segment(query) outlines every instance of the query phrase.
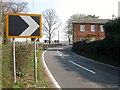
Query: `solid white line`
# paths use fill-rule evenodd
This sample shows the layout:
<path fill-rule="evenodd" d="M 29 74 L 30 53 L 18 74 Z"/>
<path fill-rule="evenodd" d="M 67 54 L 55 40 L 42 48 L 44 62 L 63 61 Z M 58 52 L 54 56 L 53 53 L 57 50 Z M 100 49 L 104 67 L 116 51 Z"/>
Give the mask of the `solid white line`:
<path fill-rule="evenodd" d="M 97 74 L 95 72 L 89 69 L 87 69 L 87 68 L 80 65 L 70 60 L 69 61 L 69 62 L 81 68 L 83 68 L 83 69 L 88 71 L 94 74 Z"/>
<path fill-rule="evenodd" d="M 48 68 L 44 59 L 44 53 L 46 52 L 45 50 L 42 54 L 42 57 L 43 63 L 48 74 L 51 79 L 55 85 L 56 87 L 57 88 L 61 90 L 62 90 L 60 86 L 53 76 Z"/>

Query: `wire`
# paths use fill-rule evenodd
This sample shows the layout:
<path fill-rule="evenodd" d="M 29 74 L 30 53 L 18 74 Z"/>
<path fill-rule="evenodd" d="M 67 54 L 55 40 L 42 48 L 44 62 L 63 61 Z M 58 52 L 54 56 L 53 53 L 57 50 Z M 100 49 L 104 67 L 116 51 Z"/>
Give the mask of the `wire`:
<path fill-rule="evenodd" d="M 34 4 L 33 0 L 32 0 L 33 12 L 35 12 Z"/>

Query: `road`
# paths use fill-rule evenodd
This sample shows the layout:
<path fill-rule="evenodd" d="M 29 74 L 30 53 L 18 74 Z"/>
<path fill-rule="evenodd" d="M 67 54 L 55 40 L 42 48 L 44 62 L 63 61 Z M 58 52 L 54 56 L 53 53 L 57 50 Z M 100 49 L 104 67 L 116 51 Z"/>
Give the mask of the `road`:
<path fill-rule="evenodd" d="M 62 88 L 118 88 L 118 80 L 119 82 L 118 73 L 118 68 L 112 67 L 108 65 L 100 63 L 97 62 L 83 57 L 75 54 L 69 49 L 72 47 L 65 46 L 64 47 L 52 48 L 47 50 L 44 54 L 44 59 L 46 63 L 46 64 L 50 71 L 53 76 L 60 86 Z"/>

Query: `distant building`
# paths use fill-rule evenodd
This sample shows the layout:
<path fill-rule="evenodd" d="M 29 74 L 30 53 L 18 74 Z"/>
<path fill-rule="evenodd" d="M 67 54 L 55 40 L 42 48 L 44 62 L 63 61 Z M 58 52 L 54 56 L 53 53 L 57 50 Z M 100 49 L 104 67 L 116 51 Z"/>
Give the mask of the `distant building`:
<path fill-rule="evenodd" d="M 89 38 L 91 38 L 92 41 L 96 40 L 100 40 L 104 38 L 105 36 L 103 25 L 110 20 L 106 19 L 102 19 L 92 18 L 81 18 L 81 19 L 75 22 L 73 22 L 73 42 L 76 42 L 88 39 Z"/>

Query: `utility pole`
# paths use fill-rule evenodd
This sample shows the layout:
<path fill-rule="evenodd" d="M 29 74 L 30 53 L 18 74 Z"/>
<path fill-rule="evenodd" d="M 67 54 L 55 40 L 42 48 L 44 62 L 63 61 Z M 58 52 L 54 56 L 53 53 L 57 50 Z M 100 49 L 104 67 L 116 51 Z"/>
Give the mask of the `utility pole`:
<path fill-rule="evenodd" d="M 58 30 L 58 46 L 59 44 L 59 28 Z"/>

